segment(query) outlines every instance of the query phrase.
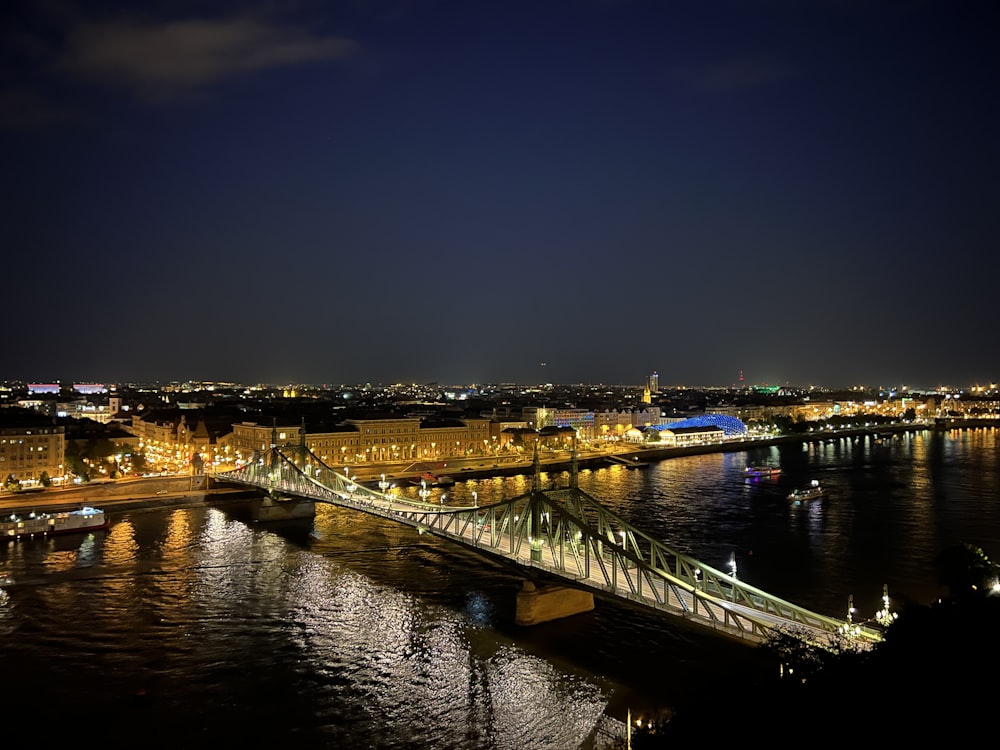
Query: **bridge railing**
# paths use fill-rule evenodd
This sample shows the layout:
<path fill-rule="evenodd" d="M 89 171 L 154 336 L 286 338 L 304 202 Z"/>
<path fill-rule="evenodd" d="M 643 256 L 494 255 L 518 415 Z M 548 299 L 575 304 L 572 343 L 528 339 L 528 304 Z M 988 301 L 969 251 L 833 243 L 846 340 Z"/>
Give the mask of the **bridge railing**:
<path fill-rule="evenodd" d="M 221 475 L 220 479 L 373 512 L 476 548 L 545 571 L 583 586 L 691 617 L 759 641 L 774 629 L 805 628 L 823 639 L 837 638 L 847 631 L 848 623 L 807 610 L 752 586 L 738 578 L 669 547 L 623 519 L 577 488 L 539 491 L 491 505 L 458 508 L 407 499 L 366 487 L 325 465 L 314 454 L 300 447 L 296 450 L 274 450 L 238 470 Z M 850 636 L 861 644 L 881 640 L 879 631 L 853 625 Z"/>

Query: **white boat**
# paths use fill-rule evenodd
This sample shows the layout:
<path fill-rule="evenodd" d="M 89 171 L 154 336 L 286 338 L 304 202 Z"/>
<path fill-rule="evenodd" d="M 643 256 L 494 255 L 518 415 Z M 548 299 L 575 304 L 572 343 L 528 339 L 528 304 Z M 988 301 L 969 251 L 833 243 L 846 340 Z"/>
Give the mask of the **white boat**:
<path fill-rule="evenodd" d="M 796 502 L 806 501 L 818 498 L 824 494 L 818 480 L 813 480 L 808 488 L 802 489 L 795 489 L 787 496 L 788 500 Z"/>
<path fill-rule="evenodd" d="M 103 510 L 87 506 L 76 510 L 48 513 L 40 513 L 32 512 L 25 515 L 14 513 L 0 516 L 0 539 L 14 540 L 27 537 L 89 531 L 106 528 L 110 521 Z"/>

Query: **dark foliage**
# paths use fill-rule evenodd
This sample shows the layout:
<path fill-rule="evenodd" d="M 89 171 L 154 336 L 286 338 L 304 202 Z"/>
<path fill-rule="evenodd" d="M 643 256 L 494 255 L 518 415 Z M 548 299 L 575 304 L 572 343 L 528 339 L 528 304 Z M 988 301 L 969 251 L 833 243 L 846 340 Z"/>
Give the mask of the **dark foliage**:
<path fill-rule="evenodd" d="M 715 701 L 700 701 L 679 707 L 673 719 L 654 734 L 635 737 L 633 748 L 675 747 L 678 740 L 705 739 L 705 731 L 722 723 L 738 732 L 752 730 L 756 736 L 802 737 L 814 742 L 826 739 L 831 746 L 849 738 L 876 743 L 879 738 L 887 741 L 950 742 L 979 738 L 997 709 L 993 685 L 1000 666 L 1000 651 L 996 643 L 1000 630 L 1000 596 L 991 594 L 996 568 L 976 547 L 962 545 L 944 552 L 937 558 L 943 581 L 954 594 L 930 606 L 908 604 L 886 631 L 884 641 L 868 651 L 817 651 L 792 638 L 775 638 L 765 646 L 785 668 L 770 684 L 732 690 L 732 700 L 722 707 Z"/>

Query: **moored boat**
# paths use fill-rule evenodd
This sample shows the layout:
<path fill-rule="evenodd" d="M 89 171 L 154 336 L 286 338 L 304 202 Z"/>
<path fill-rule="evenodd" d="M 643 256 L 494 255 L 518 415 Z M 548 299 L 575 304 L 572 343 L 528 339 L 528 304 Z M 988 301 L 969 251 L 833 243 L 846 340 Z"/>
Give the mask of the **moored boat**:
<path fill-rule="evenodd" d="M 39 535 L 47 535 L 98 530 L 107 528 L 109 520 L 105 512 L 100 509 L 86 506 L 76 510 L 47 513 L 37 513 L 33 512 L 23 515 L 16 513 L 0 516 L 0 539 L 12 540 Z"/>
<path fill-rule="evenodd" d="M 414 477 L 409 480 L 412 484 L 429 486 L 434 487 L 447 487 L 452 486 L 456 483 L 453 477 L 445 475 L 436 475 L 430 472 L 425 471 L 418 477 Z"/>
<path fill-rule="evenodd" d="M 795 489 L 787 496 L 790 501 L 798 502 L 811 500 L 822 496 L 823 492 L 822 488 L 817 480 L 813 480 L 808 488 L 802 489 Z"/>

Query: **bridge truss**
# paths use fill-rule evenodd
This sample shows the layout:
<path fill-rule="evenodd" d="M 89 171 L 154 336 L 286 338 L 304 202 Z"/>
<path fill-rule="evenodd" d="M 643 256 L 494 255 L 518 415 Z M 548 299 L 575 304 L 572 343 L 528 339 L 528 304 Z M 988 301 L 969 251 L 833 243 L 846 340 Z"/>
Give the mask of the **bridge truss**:
<path fill-rule="evenodd" d="M 385 517 L 455 542 L 603 596 L 612 596 L 678 616 L 750 642 L 761 642 L 775 632 L 788 633 L 823 647 L 866 647 L 882 639 L 879 631 L 809 611 L 743 582 L 732 572 L 724 572 L 675 550 L 618 516 L 576 486 L 574 471 L 570 488 L 539 490 L 537 464 L 532 490 L 523 496 L 488 505 L 456 507 L 401 498 L 385 487 L 375 491 L 326 465 L 302 444 L 295 446 L 274 446 L 259 458 L 235 470 L 217 475 L 215 480 L 257 488 L 276 498 L 289 496 L 338 505 Z"/>

